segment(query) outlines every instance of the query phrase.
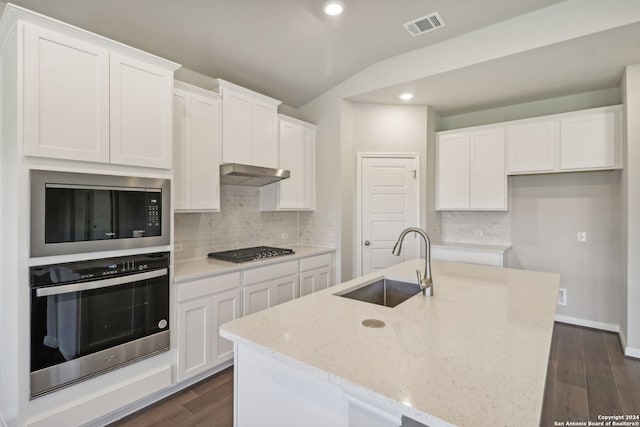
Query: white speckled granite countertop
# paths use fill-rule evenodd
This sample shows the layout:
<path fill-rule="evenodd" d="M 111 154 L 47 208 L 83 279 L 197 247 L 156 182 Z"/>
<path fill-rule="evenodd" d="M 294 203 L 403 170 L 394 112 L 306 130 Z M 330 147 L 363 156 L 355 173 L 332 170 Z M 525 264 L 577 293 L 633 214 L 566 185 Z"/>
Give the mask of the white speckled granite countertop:
<path fill-rule="evenodd" d="M 386 410 L 402 413 L 428 425 L 492 426 L 503 425 L 539 426 L 559 281 L 559 276 L 554 274 L 441 261 L 432 261 L 435 297 L 427 298 L 420 293 L 394 308 L 389 308 L 332 295 L 383 275 L 415 281 L 415 268 L 423 268 L 424 260 L 412 260 L 398 265 L 233 321 L 221 327 L 221 335 L 242 345 L 246 345 L 341 387 L 346 390 L 366 391 L 368 400 Z M 360 322 L 369 318 L 384 320 L 386 327 L 379 329 L 364 328 Z"/>
<path fill-rule="evenodd" d="M 335 249 L 331 248 L 312 247 L 308 246 L 293 245 L 287 247 L 294 250 L 295 254 L 241 263 L 233 263 L 214 259 L 202 258 L 179 261 L 176 261 L 174 267 L 174 279 L 175 283 L 180 283 L 205 277 L 269 265 L 323 254 L 335 252 Z"/>

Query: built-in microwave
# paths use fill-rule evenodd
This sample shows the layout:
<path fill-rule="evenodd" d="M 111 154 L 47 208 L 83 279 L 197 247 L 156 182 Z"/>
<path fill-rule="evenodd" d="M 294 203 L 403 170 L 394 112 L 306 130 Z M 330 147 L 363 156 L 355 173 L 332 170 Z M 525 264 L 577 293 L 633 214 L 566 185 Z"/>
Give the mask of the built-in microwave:
<path fill-rule="evenodd" d="M 160 179 L 33 170 L 30 175 L 31 185 L 31 256 L 34 257 L 168 245 L 170 241 L 169 215 L 170 197 L 170 181 L 165 179 Z"/>

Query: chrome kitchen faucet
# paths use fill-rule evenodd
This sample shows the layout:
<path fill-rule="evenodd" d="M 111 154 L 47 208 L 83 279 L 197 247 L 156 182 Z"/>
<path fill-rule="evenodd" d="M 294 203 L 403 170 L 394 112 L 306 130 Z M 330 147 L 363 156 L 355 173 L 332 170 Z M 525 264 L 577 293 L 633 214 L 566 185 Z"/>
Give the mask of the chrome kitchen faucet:
<path fill-rule="evenodd" d="M 418 282 L 422 291 L 424 296 L 433 296 L 433 283 L 431 273 L 430 257 L 431 249 L 431 244 L 429 236 L 422 229 L 415 227 L 410 227 L 402 231 L 392 250 L 393 255 L 398 256 L 401 254 L 401 249 L 403 241 L 406 235 L 411 232 L 419 234 L 425 240 L 425 265 L 423 278 L 421 274 L 420 269 L 416 270 Z"/>

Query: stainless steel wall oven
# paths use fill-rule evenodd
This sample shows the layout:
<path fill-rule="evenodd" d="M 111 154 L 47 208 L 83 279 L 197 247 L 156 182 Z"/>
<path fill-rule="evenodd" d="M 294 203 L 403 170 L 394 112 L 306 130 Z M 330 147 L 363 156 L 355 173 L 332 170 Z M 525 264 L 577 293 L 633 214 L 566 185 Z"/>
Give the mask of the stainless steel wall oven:
<path fill-rule="evenodd" d="M 30 268 L 31 302 L 31 399 L 134 361 L 169 349 L 169 252 L 153 253 L 33 267 Z"/>
<path fill-rule="evenodd" d="M 169 217 L 170 185 L 168 180 L 130 177 L 31 170 L 31 257 L 93 252 L 111 250 L 168 245 L 170 241 Z"/>

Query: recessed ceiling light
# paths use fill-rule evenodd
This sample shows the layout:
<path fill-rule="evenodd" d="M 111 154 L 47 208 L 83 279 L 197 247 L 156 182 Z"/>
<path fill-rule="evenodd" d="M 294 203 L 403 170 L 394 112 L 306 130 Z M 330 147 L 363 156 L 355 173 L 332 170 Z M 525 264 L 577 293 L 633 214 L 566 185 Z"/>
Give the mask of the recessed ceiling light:
<path fill-rule="evenodd" d="M 400 95 L 400 99 L 406 101 L 408 101 L 412 99 L 413 98 L 413 94 L 411 93 L 404 93 Z"/>
<path fill-rule="evenodd" d="M 333 0 L 326 2 L 323 7 L 324 13 L 330 16 L 336 16 L 341 14 L 344 10 L 345 5 L 342 1 L 336 0 Z"/>

